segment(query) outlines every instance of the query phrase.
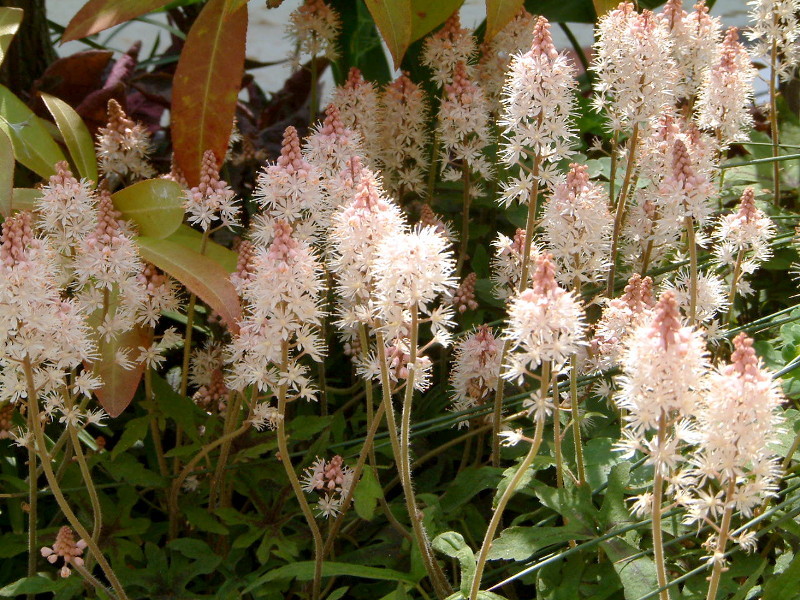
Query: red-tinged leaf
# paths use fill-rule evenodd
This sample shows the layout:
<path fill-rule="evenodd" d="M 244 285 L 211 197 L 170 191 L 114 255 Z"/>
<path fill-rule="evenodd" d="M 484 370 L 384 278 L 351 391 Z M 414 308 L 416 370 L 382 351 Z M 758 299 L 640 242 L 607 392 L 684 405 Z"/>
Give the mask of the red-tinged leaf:
<path fill-rule="evenodd" d="M 0 10 L 0 65 L 3 62 L 6 52 L 22 21 L 24 12 L 21 8 L 9 7 L 2 7 Z"/>
<path fill-rule="evenodd" d="M 510 22 L 524 5 L 524 0 L 486 0 L 486 12 L 487 10 L 485 41 L 489 41 Z"/>
<path fill-rule="evenodd" d="M 412 12 L 412 28 L 410 41 L 413 42 L 421 38 L 446 21 L 463 4 L 464 0 L 438 0 L 434 2 L 430 0 L 411 0 Z"/>
<path fill-rule="evenodd" d="M 104 75 L 113 55 L 111 51 L 91 49 L 60 58 L 50 64 L 41 77 L 34 82 L 32 90 L 32 97 L 37 98 L 33 104 L 32 109 L 41 116 L 46 116 L 47 112 L 44 106 L 37 97 L 39 93 L 43 92 L 59 98 L 74 107 L 78 107 L 85 97 L 102 87 Z"/>
<path fill-rule="evenodd" d="M 116 361 L 117 351 L 127 351 L 130 358 L 135 359 L 141 352 L 140 348 L 146 348 L 151 345 L 153 338 L 153 329 L 148 327 L 136 326 L 133 329 L 120 334 L 113 342 L 99 342 L 99 359 L 86 365 L 91 371 L 102 379 L 103 387 L 95 391 L 97 397 L 104 410 L 113 418 L 119 416 L 133 399 L 144 371 L 144 365 L 140 363 L 130 370 L 123 369 Z"/>
<path fill-rule="evenodd" d="M 161 8 L 171 2 L 171 0 L 89 0 L 71 20 L 65 29 L 62 39 L 62 43 L 83 38 L 137 17 Z"/>
<path fill-rule="evenodd" d="M 412 19 L 412 13 L 411 0 L 364 0 L 393 58 L 395 70 L 398 68 L 411 41 Z"/>
<path fill-rule="evenodd" d="M 220 162 L 225 155 L 232 127 L 238 94 L 244 69 L 245 47 L 247 28 L 247 5 L 226 16 L 227 0 L 209 0 L 189 32 L 174 77 L 172 113 L 172 129 L 174 157 L 190 185 L 197 185 L 204 151 L 212 150 Z"/>
<path fill-rule="evenodd" d="M 0 129 L 0 214 L 5 218 L 10 216 L 13 204 L 13 189 L 14 169 L 15 163 L 13 146 L 9 137 Z"/>
<path fill-rule="evenodd" d="M 171 240 L 139 237 L 137 241 L 142 258 L 156 266 L 173 277 L 217 312 L 232 332 L 237 333 L 241 310 L 238 294 L 229 279 L 229 274 L 218 262 L 187 247 Z"/>

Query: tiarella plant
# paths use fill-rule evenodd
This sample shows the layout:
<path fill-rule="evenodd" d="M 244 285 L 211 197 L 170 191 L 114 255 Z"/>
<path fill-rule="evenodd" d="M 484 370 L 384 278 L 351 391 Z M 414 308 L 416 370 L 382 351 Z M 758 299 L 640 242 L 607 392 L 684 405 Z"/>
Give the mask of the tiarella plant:
<path fill-rule="evenodd" d="M 10 65 L 0 96 L 0 597 L 170 598 L 499 600 L 510 599 L 786 598 L 800 586 L 797 461 L 800 444 L 800 309 L 796 302 L 798 181 L 789 161 L 797 160 L 797 0 L 751 1 L 751 24 L 740 32 L 704 3 L 639 7 L 578 0 L 555 3 L 486 0 L 486 23 L 473 29 L 459 2 L 285 0 L 291 78 L 270 98 L 245 70 L 266 65 L 244 60 L 248 13 L 268 9 L 240 0 L 118 2 L 90 0 L 63 31 L 63 40 L 82 39 L 95 49 L 57 60 L 25 86 L 14 88 L 25 62 L 11 44 L 33 44 L 19 9 L 0 8 L 0 60 Z M 120 57 L 104 50 L 117 34 L 97 34 L 133 18 L 163 30 L 172 44 L 140 61 L 137 45 Z M 596 14 L 595 40 L 578 41 L 567 23 Z M 29 27 L 47 22 L 33 6 Z M 335 86 L 322 85 L 329 66 Z M 559 48 L 558 30 L 573 48 Z"/>

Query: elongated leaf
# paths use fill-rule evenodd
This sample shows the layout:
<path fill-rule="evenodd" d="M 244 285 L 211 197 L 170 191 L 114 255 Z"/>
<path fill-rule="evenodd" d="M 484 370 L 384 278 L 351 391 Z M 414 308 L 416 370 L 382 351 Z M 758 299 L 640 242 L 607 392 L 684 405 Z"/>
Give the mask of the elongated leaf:
<path fill-rule="evenodd" d="M 493 541 L 488 557 L 489 560 L 505 560 L 524 561 L 540 550 L 554 544 L 565 544 L 571 540 L 581 540 L 590 536 L 576 532 L 574 528 L 564 527 L 531 527 L 513 526 L 505 529 L 498 538 Z"/>
<path fill-rule="evenodd" d="M 217 312 L 233 332 L 238 331 L 238 324 L 241 314 L 238 294 L 229 279 L 229 275 L 221 265 L 210 258 L 168 239 L 156 239 L 142 236 L 137 239 L 142 258 L 152 263 L 179 281 Z"/>
<path fill-rule="evenodd" d="M 617 7 L 619 3 L 617 0 L 592 0 L 595 11 L 598 18 L 603 16 L 607 12 Z"/>
<path fill-rule="evenodd" d="M 173 234 L 169 236 L 170 240 L 204 255 L 216 261 L 229 273 L 234 272 L 237 266 L 238 258 L 236 253 L 211 240 L 207 240 L 204 251 L 200 252 L 202 245 L 202 234 L 184 223 Z"/>
<path fill-rule="evenodd" d="M 361 478 L 357 485 L 354 496 L 354 507 L 359 517 L 366 520 L 371 520 L 373 516 L 379 500 L 382 496 L 382 489 L 377 479 L 371 466 L 365 465 Z"/>
<path fill-rule="evenodd" d="M 636 600 L 659 587 L 657 577 L 655 564 L 649 556 L 641 556 L 638 548 L 620 538 L 613 538 L 601 543 L 602 548 L 613 565 L 623 584 L 625 600 Z"/>
<path fill-rule="evenodd" d="M 173 0 L 89 0 L 71 20 L 67 26 L 62 36 L 62 42 L 80 39 L 160 8 L 171 2 Z"/>
<path fill-rule="evenodd" d="M 42 194 L 41 190 L 30 188 L 14 188 L 12 194 L 12 210 L 26 210 L 30 211 L 34 210 L 36 202 L 41 198 Z"/>
<path fill-rule="evenodd" d="M 417 582 L 410 574 L 391 569 L 374 567 L 355 564 L 327 561 L 323 563 L 322 572 L 323 577 L 349 576 L 377 580 L 404 582 L 414 586 Z M 273 581 L 285 580 L 297 578 L 302 581 L 308 581 L 314 578 L 314 561 L 301 561 L 277 568 L 273 568 L 257 579 L 241 592 L 242 596 L 256 589 L 263 589 L 264 584 Z"/>
<path fill-rule="evenodd" d="M 97 183 L 98 179 L 97 162 L 92 136 L 82 119 L 72 107 L 60 99 L 42 92 L 41 97 L 54 119 L 69 151 L 73 162 L 79 172 L 80 176 Z"/>
<path fill-rule="evenodd" d="M 14 156 L 13 146 L 11 141 L 4 131 L 0 131 L 0 215 L 7 218 L 11 213 L 13 198 Z"/>
<path fill-rule="evenodd" d="M 463 4 L 464 0 L 438 0 L 434 2 L 430 0 L 411 0 L 412 14 L 411 42 L 416 41 L 446 21 Z"/>
<path fill-rule="evenodd" d="M 117 192 L 112 195 L 112 200 L 117 210 L 121 211 L 125 218 L 133 220 L 137 225 L 141 235 L 160 239 L 167 237 L 178 229 L 182 222 L 184 214 L 182 195 L 183 191 L 182 187 L 174 181 L 162 179 L 150 179 L 136 183 Z"/>
<path fill-rule="evenodd" d="M 437 536 L 432 543 L 432 548 L 452 558 L 456 558 L 459 562 L 461 570 L 460 587 L 461 593 L 466 597 L 468 596 L 475 576 L 476 564 L 474 553 L 467 545 L 462 535 L 453 531 L 448 531 Z"/>
<path fill-rule="evenodd" d="M 381 0 L 364 0 L 393 58 L 395 69 L 399 68 L 400 63 L 411 41 L 412 21 L 412 13 L 411 0 L 393 0 L 388 2 Z"/>
<path fill-rule="evenodd" d="M 0 65 L 2 65 L 9 46 L 19 28 L 22 21 L 24 12 L 21 8 L 9 7 L 2 7 L 0 10 Z"/>
<path fill-rule="evenodd" d="M 0 127 L 12 141 L 15 159 L 42 177 L 48 177 L 54 174 L 54 163 L 65 159 L 61 150 L 31 110 L 7 88 L 0 85 Z"/>
<path fill-rule="evenodd" d="M 175 159 L 190 185 L 198 185 L 203 153 L 211 149 L 220 161 L 225 155 L 234 117 L 236 104 L 244 68 L 245 44 L 247 29 L 247 5 L 226 16 L 227 0 L 209 0 L 189 32 L 175 73 L 172 97 L 172 130 Z"/>
<path fill-rule="evenodd" d="M 102 379 L 104 386 L 95 392 L 101 405 L 112 418 L 119 416 L 133 399 L 145 368 L 142 364 L 138 364 L 132 369 L 124 369 L 117 363 L 117 353 L 122 352 L 127 353 L 130 358 L 135 358 L 140 352 L 139 347 L 148 347 L 152 341 L 152 329 L 136 325 L 133 329 L 120 334 L 112 341 L 99 343 L 99 358 L 91 363 L 87 363 L 87 367 Z M 99 324 L 99 319 L 95 324 Z M 87 321 L 92 322 L 91 318 Z"/>
<path fill-rule="evenodd" d="M 485 40 L 490 41 L 501 30 L 509 23 L 524 5 L 524 0 L 486 0 L 486 10 L 487 14 L 486 21 L 486 29 Z"/>

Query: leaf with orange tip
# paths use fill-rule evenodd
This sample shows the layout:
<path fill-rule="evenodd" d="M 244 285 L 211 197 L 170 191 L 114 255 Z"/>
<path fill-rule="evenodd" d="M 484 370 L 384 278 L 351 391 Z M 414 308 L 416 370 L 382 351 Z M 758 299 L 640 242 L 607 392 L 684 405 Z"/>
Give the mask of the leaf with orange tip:
<path fill-rule="evenodd" d="M 187 37 L 174 77 L 172 108 L 172 133 L 175 160 L 191 186 L 198 185 L 203 153 L 211 149 L 219 160 L 225 156 L 234 118 L 237 99 L 244 70 L 245 44 L 247 29 L 247 5 L 227 15 L 230 0 L 209 0 L 193 25 Z"/>
<path fill-rule="evenodd" d="M 412 13 L 411 0 L 393 0 L 389 1 L 377 0 L 364 0 L 377 27 L 381 34 L 393 58 L 395 70 L 398 68 L 411 41 L 412 23 Z"/>
<path fill-rule="evenodd" d="M 524 5 L 524 0 L 486 0 L 486 13 L 487 11 L 485 41 L 489 41 L 510 22 Z"/>
<path fill-rule="evenodd" d="M 170 239 L 155 239 L 142 236 L 137 239 L 141 257 L 173 277 L 212 308 L 221 318 L 232 332 L 238 331 L 238 322 L 241 317 L 241 309 L 238 295 L 229 278 L 229 273 L 215 260 Z"/>
<path fill-rule="evenodd" d="M 161 8 L 170 3 L 173 0 L 90 0 L 79 10 L 66 27 L 62 37 L 62 43 L 79 39 L 86 37 L 137 17 Z"/>
<path fill-rule="evenodd" d="M 134 396 L 144 371 L 144 365 L 140 363 L 130 370 L 123 369 L 116 361 L 118 351 L 126 352 L 131 359 L 136 359 L 141 352 L 140 348 L 146 348 L 151 345 L 153 338 L 153 329 L 137 325 L 131 330 L 121 333 L 111 342 L 101 342 L 99 346 L 99 359 L 87 365 L 95 375 L 99 376 L 103 382 L 103 387 L 96 390 L 95 393 L 104 410 L 113 418 L 119 416 L 130 403 Z"/>

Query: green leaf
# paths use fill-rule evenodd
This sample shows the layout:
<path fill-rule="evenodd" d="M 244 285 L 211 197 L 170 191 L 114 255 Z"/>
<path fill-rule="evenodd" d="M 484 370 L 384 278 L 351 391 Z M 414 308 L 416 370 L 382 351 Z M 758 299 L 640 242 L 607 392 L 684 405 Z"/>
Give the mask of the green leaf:
<path fill-rule="evenodd" d="M 371 466 L 365 465 L 360 479 L 355 490 L 354 497 L 354 508 L 359 517 L 365 520 L 371 520 L 373 516 L 379 500 L 383 493 L 380 485 Z"/>
<path fill-rule="evenodd" d="M 151 179 L 135 183 L 114 193 L 111 197 L 115 207 L 121 212 L 124 218 L 134 221 L 137 225 L 141 235 L 159 239 L 166 238 L 177 230 L 181 224 L 184 216 L 183 201 L 183 189 L 178 183 L 164 179 Z"/>
<path fill-rule="evenodd" d="M 14 169 L 15 163 L 13 146 L 11 140 L 5 132 L 0 129 L 0 215 L 7 218 L 11 214 L 13 203 L 13 191 Z"/>
<path fill-rule="evenodd" d="M 486 26 L 485 41 L 491 41 L 497 33 L 503 29 L 516 15 L 524 5 L 524 0 L 486 0 Z"/>
<path fill-rule="evenodd" d="M 592 0 L 595 11 L 598 18 L 602 17 L 606 13 L 616 8 L 619 3 L 617 0 Z"/>
<path fill-rule="evenodd" d="M 152 377 L 153 391 L 156 404 L 161 412 L 169 418 L 173 419 L 192 440 L 199 443 L 199 439 L 195 417 L 201 414 L 200 410 L 194 402 L 178 393 L 157 373 L 153 372 Z"/>
<path fill-rule="evenodd" d="M 137 442 L 145 438 L 149 427 L 150 418 L 149 415 L 129 420 L 125 425 L 124 430 L 119 440 L 114 447 L 111 453 L 111 457 L 112 461 L 121 453 L 129 449 Z"/>
<path fill-rule="evenodd" d="M 659 588 L 655 564 L 649 556 L 641 556 L 631 559 L 630 557 L 640 554 L 638 549 L 621 538 L 612 538 L 601 543 L 602 548 L 612 563 L 616 572 L 619 576 L 623 586 L 625 600 L 637 600 L 643 596 Z"/>
<path fill-rule="evenodd" d="M 406 573 L 390 569 L 373 567 L 356 564 L 332 562 L 327 561 L 323 564 L 322 573 L 323 577 L 333 577 L 346 576 L 377 580 L 400 582 L 416 585 L 416 580 Z M 274 581 L 296 579 L 303 581 L 309 581 L 313 579 L 315 565 L 313 561 L 302 561 L 277 568 L 272 568 L 266 573 L 259 577 L 240 592 L 243 595 L 260 588 L 265 584 Z"/>
<path fill-rule="evenodd" d="M 89 0 L 69 22 L 62 36 L 62 43 L 83 38 L 163 7 L 173 0 Z"/>
<path fill-rule="evenodd" d="M 34 576 L 21 579 L 0 589 L 0 596 L 5 597 L 19 597 L 24 594 L 28 594 L 51 593 L 59 591 L 71 584 L 69 578 L 56 577 L 55 579 L 51 579 L 41 576 Z"/>
<path fill-rule="evenodd" d="M 16 160 L 42 177 L 47 178 L 54 174 L 54 166 L 56 162 L 65 160 L 63 153 L 33 112 L 6 87 L 0 85 L 0 130 L 4 131 L 12 141 Z"/>
<path fill-rule="evenodd" d="M 525 561 L 537 552 L 550 545 L 566 543 L 572 540 L 586 539 L 590 536 L 579 533 L 567 527 L 531 527 L 513 526 L 505 529 L 498 538 L 493 541 L 488 557 L 489 560 L 504 560 Z"/>
<path fill-rule="evenodd" d="M 440 504 L 445 515 L 451 516 L 462 506 L 468 502 L 476 495 L 482 491 L 496 487 L 502 475 L 502 470 L 494 467 L 468 467 L 459 472 L 450 484 L 441 499 Z"/>
<path fill-rule="evenodd" d="M 330 425 L 333 420 L 333 416 L 302 415 L 292 419 L 289 425 L 289 435 L 293 441 L 302 441 L 310 439 Z"/>
<path fill-rule="evenodd" d="M 207 512 L 204 508 L 197 506 L 192 506 L 182 508 L 188 522 L 199 530 L 226 536 L 230 531 L 213 516 Z"/>
<path fill-rule="evenodd" d="M 123 480 L 135 486 L 154 488 L 165 488 L 168 484 L 168 480 L 156 473 L 147 469 L 134 457 L 129 454 L 120 454 L 109 466 L 108 472 L 117 480 Z"/>
<path fill-rule="evenodd" d="M 339 600 L 345 596 L 349 589 L 348 587 L 341 587 L 333 591 L 327 596 L 326 600 Z"/>
<path fill-rule="evenodd" d="M 570 524 L 578 530 L 591 534 L 595 529 L 598 516 L 598 511 L 592 502 L 591 491 L 588 486 L 564 488 L 555 488 L 547 486 L 537 481 L 533 482 L 536 495 L 544 505 L 550 508 L 569 520 Z"/>
<path fill-rule="evenodd" d="M 503 473 L 503 477 L 497 487 L 497 491 L 492 501 L 493 508 L 496 508 L 499 501 L 505 492 L 506 489 L 511 482 L 520 466 L 519 464 L 508 468 Z M 535 471 L 533 466 L 530 466 L 522 476 L 519 481 L 516 488 L 515 493 L 524 488 L 532 481 Z"/>
<path fill-rule="evenodd" d="M 238 254 L 211 240 L 207 240 L 203 254 L 219 263 L 229 274 L 236 270 L 238 259 Z M 188 225 L 182 224 L 173 234 L 169 236 L 169 240 L 186 247 L 199 253 L 202 247 L 202 234 Z"/>
<path fill-rule="evenodd" d="M 41 190 L 29 188 L 13 188 L 12 195 L 11 208 L 15 210 L 25 210 L 34 211 L 36 203 L 42 196 Z"/>
<path fill-rule="evenodd" d="M 464 0 L 437 0 L 433 2 L 430 0 L 411 0 L 412 20 L 410 41 L 413 42 L 421 38 L 445 22 L 463 4 Z"/>
<path fill-rule="evenodd" d="M 412 25 L 412 13 L 411 0 L 364 0 L 393 58 L 394 68 L 398 69 L 404 55 L 411 41 Z"/>
<path fill-rule="evenodd" d="M 625 491 L 630 479 L 630 463 L 625 462 L 616 465 L 612 468 L 608 477 L 608 485 L 600 512 L 600 520 L 604 527 L 608 530 L 632 521 L 630 512 L 625 504 Z"/>
<path fill-rule="evenodd" d="M 787 600 L 800 597 L 800 594 L 795 592 L 791 595 L 787 595 L 788 590 L 797 590 L 797 582 L 800 581 L 800 554 L 796 554 L 787 568 L 781 572 L 778 576 L 769 579 L 764 587 L 764 591 L 762 600 Z"/>
<path fill-rule="evenodd" d="M 78 113 L 68 104 L 60 99 L 42 92 L 41 97 L 55 121 L 67 147 L 80 176 L 96 184 L 98 181 L 97 160 L 93 141 L 88 129 Z"/>
<path fill-rule="evenodd" d="M 14 7 L 2 7 L 0 10 L 0 65 L 2 65 L 9 46 L 20 26 L 22 22 L 24 13 L 23 9 Z"/>
<path fill-rule="evenodd" d="M 142 236 L 137 239 L 141 256 L 179 281 L 217 312 L 233 333 L 238 332 L 238 322 L 241 317 L 241 311 L 238 294 L 229 279 L 228 273 L 214 260 L 168 239 L 156 239 Z"/>
<path fill-rule="evenodd" d="M 461 567 L 460 588 L 461 593 L 465 596 L 469 596 L 475 574 L 476 566 L 476 560 L 473 552 L 467 545 L 462 535 L 453 531 L 449 531 L 436 536 L 431 544 L 433 548 L 449 557 L 457 559 Z"/>
<path fill-rule="evenodd" d="M 248 21 L 247 5 L 232 13 L 226 15 L 228 0 L 209 0 L 192 26 L 184 45 L 173 79 L 172 102 L 172 135 L 175 160 L 191 186 L 198 185 L 203 155 L 207 150 L 213 151 L 220 165 L 225 156 L 232 128 L 236 104 L 244 70 L 245 46 Z"/>
<path fill-rule="evenodd" d="M 608 475 L 614 465 L 618 464 L 623 460 L 620 452 L 614 450 L 614 445 L 616 440 L 606 437 L 598 437 L 590 440 L 584 445 L 584 454 L 587 480 L 591 488 L 595 489 L 599 487 L 607 481 Z"/>

